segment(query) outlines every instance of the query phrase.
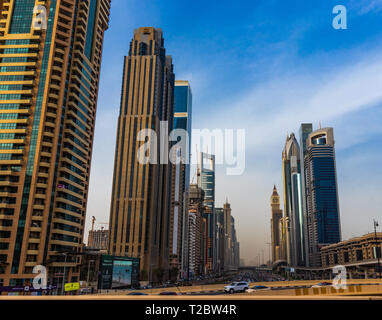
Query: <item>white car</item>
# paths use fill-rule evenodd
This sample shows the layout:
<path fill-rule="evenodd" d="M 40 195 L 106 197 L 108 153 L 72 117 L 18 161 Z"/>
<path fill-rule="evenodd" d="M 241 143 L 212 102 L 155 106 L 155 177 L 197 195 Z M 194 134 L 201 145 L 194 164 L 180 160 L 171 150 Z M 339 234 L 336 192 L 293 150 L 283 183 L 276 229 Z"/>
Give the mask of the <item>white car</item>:
<path fill-rule="evenodd" d="M 249 289 L 249 283 L 247 282 L 234 282 L 229 285 L 224 287 L 224 291 L 227 293 L 244 292 Z"/>
<path fill-rule="evenodd" d="M 326 282 L 323 282 L 319 283 L 315 285 L 311 286 L 311 288 L 317 288 L 328 287 L 332 286 L 332 283 Z"/>
<path fill-rule="evenodd" d="M 258 285 L 246 290 L 247 293 L 250 293 L 260 291 L 271 290 L 271 288 L 270 287 Z"/>

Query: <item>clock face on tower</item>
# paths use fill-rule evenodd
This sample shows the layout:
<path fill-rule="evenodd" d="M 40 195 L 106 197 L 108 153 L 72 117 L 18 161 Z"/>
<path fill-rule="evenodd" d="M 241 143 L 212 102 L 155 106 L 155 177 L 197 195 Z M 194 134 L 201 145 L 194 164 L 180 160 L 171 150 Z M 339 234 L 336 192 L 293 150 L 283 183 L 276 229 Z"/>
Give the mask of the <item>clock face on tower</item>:
<path fill-rule="evenodd" d="M 278 199 L 277 198 L 273 198 L 273 200 L 272 200 L 274 204 L 277 204 L 278 203 Z"/>

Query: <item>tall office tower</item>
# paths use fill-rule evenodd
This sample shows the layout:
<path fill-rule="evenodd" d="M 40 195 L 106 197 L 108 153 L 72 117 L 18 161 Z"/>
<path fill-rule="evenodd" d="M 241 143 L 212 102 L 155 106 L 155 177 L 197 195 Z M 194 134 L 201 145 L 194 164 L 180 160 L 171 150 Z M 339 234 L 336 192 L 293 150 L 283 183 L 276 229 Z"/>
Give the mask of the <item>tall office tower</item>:
<path fill-rule="evenodd" d="M 203 224 L 204 204 L 203 206 L 204 198 L 204 191 L 195 184 L 191 184 L 187 192 L 186 193 L 187 203 L 188 235 L 186 240 L 187 244 L 185 248 L 185 257 L 183 260 L 186 278 L 191 278 L 197 275 L 204 273 L 203 256 L 202 258 L 203 242 Z"/>
<path fill-rule="evenodd" d="M 225 271 L 228 271 L 232 269 L 233 259 L 232 261 L 233 251 L 233 245 L 232 247 L 233 239 L 233 235 L 232 214 L 231 216 L 232 211 L 230 205 L 226 199 L 226 202 L 223 207 L 224 217 L 224 224 L 225 242 L 225 246 L 224 265 Z"/>
<path fill-rule="evenodd" d="M 224 209 L 222 208 L 215 208 L 216 222 L 216 238 L 217 236 L 216 247 L 217 256 L 216 265 L 217 263 L 216 269 L 219 274 L 223 272 L 224 272 L 224 267 L 225 245 L 225 241 L 226 241 L 224 225 Z"/>
<path fill-rule="evenodd" d="M 279 225 L 282 218 L 283 212 L 280 207 L 280 197 L 278 194 L 276 186 L 274 186 L 273 192 L 271 198 L 271 234 L 272 256 L 272 263 L 282 259 L 281 252 L 281 237 Z"/>
<path fill-rule="evenodd" d="M 184 206 L 185 204 L 184 198 L 185 192 L 189 188 L 190 178 L 190 165 L 191 143 L 191 125 L 192 97 L 191 88 L 188 81 L 175 81 L 174 94 L 174 121 L 173 125 L 174 133 L 178 138 L 183 140 L 184 149 L 180 148 L 178 150 L 179 163 L 172 165 L 172 194 L 171 205 L 170 228 L 170 265 L 173 270 L 178 270 L 184 274 L 182 259 L 183 247 L 187 243 L 183 242 L 184 234 L 188 228 L 187 225 L 188 221 L 186 217 L 187 213 Z"/>
<path fill-rule="evenodd" d="M 215 199 L 215 156 L 213 155 L 201 152 L 200 155 L 200 160 L 198 166 L 198 184 L 200 188 L 204 190 L 205 195 L 204 200 L 205 210 L 204 214 L 205 222 L 206 237 L 205 250 L 205 255 L 206 259 L 205 272 L 212 272 L 215 270 L 216 254 L 215 250 L 216 246 L 216 234 Z"/>
<path fill-rule="evenodd" d="M 63 279 L 75 282 L 79 280 L 80 255 L 83 239 L 96 111 L 104 31 L 108 28 L 110 0 L 88 1 L 58 1 L 10 0 L 3 4 L 0 33 L 0 219 L 1 228 L 0 235 L 0 278 L 3 285 L 22 286 L 35 276 L 32 269 L 36 265 L 47 266 L 48 282 L 61 284 Z"/>
<path fill-rule="evenodd" d="M 304 225 L 302 205 L 301 173 L 300 160 L 300 148 L 293 132 L 287 139 L 285 147 L 282 154 L 283 170 L 284 192 L 284 214 L 286 223 L 287 259 L 288 264 L 294 266 L 301 266 L 305 265 L 304 248 Z"/>
<path fill-rule="evenodd" d="M 305 171 L 306 173 L 305 166 L 306 168 L 305 159 L 305 155 L 307 151 L 307 141 L 308 137 L 313 131 L 313 125 L 310 123 L 302 123 L 299 131 L 300 141 L 300 146 L 301 182 L 302 197 L 303 219 L 304 242 L 305 262 L 305 266 L 310 267 L 308 255 L 309 249 L 309 242 L 307 216 L 308 215 L 307 210 L 307 201 L 306 184 Z"/>
<path fill-rule="evenodd" d="M 341 231 L 339 205 L 337 182 L 335 152 L 335 145 L 333 128 L 324 128 L 313 132 L 308 136 L 307 143 L 307 150 L 305 156 L 305 170 L 307 201 L 307 213 L 309 241 L 309 254 L 310 266 L 317 267 L 321 266 L 320 255 L 320 248 L 326 245 L 336 243 L 341 241 Z"/>
<path fill-rule="evenodd" d="M 118 123 L 110 217 L 109 253 L 118 256 L 140 257 L 140 268 L 148 274 L 150 282 L 162 280 L 161 275 L 168 276 L 169 262 L 169 233 L 171 190 L 171 166 L 167 160 L 168 153 L 158 151 L 168 146 L 168 131 L 172 131 L 174 102 L 174 77 L 172 61 L 171 57 L 165 55 L 164 40 L 161 30 L 150 27 L 135 29 L 130 46 L 129 56 L 125 57 L 120 112 Z M 144 129 L 150 129 L 151 135 L 147 135 L 145 140 L 141 134 Z M 145 146 L 149 149 L 143 154 L 151 159 L 143 159 L 142 150 Z M 155 138 L 154 131 L 159 140 L 155 149 L 153 142 Z"/>
<path fill-rule="evenodd" d="M 237 239 L 237 235 L 235 225 L 235 221 L 234 217 L 231 216 L 231 233 L 232 237 L 231 244 L 231 254 L 232 252 L 231 260 L 231 264 L 230 269 L 233 271 L 237 271 L 239 266 L 240 260 L 239 243 Z"/>

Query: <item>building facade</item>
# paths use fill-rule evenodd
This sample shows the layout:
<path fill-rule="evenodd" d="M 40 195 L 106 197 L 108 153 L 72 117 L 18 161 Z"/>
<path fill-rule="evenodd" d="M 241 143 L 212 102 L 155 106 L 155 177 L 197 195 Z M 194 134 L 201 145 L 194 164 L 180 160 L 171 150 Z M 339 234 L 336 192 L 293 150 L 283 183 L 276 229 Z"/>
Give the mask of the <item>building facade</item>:
<path fill-rule="evenodd" d="M 304 224 L 302 202 L 301 170 L 300 157 L 300 149 L 295 135 L 292 133 L 287 139 L 282 155 L 283 169 L 284 197 L 284 208 L 286 243 L 286 256 L 288 264 L 292 266 L 300 266 L 305 265 L 304 236 Z"/>
<path fill-rule="evenodd" d="M 324 128 L 313 132 L 308 136 L 304 163 L 306 184 L 307 214 L 309 253 L 310 266 L 317 267 L 321 266 L 320 253 L 320 248 L 341 241 L 341 230 L 336 169 L 335 148 L 334 134 L 332 128 Z"/>
<path fill-rule="evenodd" d="M 178 270 L 182 274 L 182 260 L 185 242 L 182 239 L 186 236 L 182 233 L 187 232 L 187 222 L 185 206 L 185 192 L 188 190 L 190 181 L 190 163 L 191 129 L 192 99 L 191 87 L 188 81 L 176 80 L 174 90 L 174 120 L 173 124 L 174 134 L 174 138 L 181 139 L 177 151 L 177 156 L 179 161 L 172 165 L 172 192 L 170 224 L 170 263 L 171 267 L 174 271 Z"/>
<path fill-rule="evenodd" d="M 25 285 L 34 277 L 33 270 L 34 265 L 45 265 L 48 269 L 48 283 L 61 285 L 63 276 L 66 281 L 76 282 L 79 278 L 80 254 L 82 249 L 96 111 L 104 33 L 108 26 L 110 0 L 86 1 L 58 1 L 11 0 L 3 3 L 0 32 L 0 226 L 0 285 L 19 286 Z"/>
<path fill-rule="evenodd" d="M 337 265 L 344 265 L 344 266 L 361 263 L 368 264 L 371 268 L 375 267 L 378 257 L 381 257 L 382 243 L 382 233 L 370 233 L 360 237 L 355 237 L 348 240 L 325 246 L 320 249 L 322 268 L 333 267 Z"/>
<path fill-rule="evenodd" d="M 169 276 L 169 227 L 171 204 L 171 169 L 166 152 L 160 152 L 161 148 L 168 147 L 168 136 L 172 129 L 174 106 L 174 76 L 171 56 L 166 56 L 162 31 L 151 27 L 135 29 L 133 40 L 131 41 L 129 55 L 125 57 L 120 112 L 118 124 L 110 218 L 109 254 L 113 255 L 135 257 L 140 258 L 140 269 L 149 275 L 149 281 L 161 281 Z M 148 150 L 139 153 L 145 146 Z"/>
<path fill-rule="evenodd" d="M 91 230 L 89 231 L 88 240 L 88 247 L 92 249 L 100 250 L 104 253 L 106 253 L 108 249 L 108 242 L 109 230 L 101 228 L 103 229 L 99 230 Z"/>
<path fill-rule="evenodd" d="M 306 179 L 305 175 L 306 171 L 305 166 L 305 157 L 307 150 L 307 140 L 309 136 L 313 131 L 313 125 L 310 123 L 303 123 L 300 127 L 299 133 L 300 139 L 300 150 L 301 180 L 302 198 L 303 220 L 304 242 L 305 262 L 305 266 L 308 267 L 310 266 L 309 258 L 308 254 L 309 250 L 309 238 L 308 229 L 307 214 L 308 216 L 307 209 L 307 194 Z"/>
<path fill-rule="evenodd" d="M 215 203 L 215 156 L 207 153 L 201 152 L 200 155 L 198 167 L 198 185 L 204 192 L 204 207 L 205 205 L 204 215 L 205 243 L 204 249 L 205 273 L 211 273 L 215 271 L 216 265 L 216 226 Z"/>
<path fill-rule="evenodd" d="M 277 190 L 275 185 L 273 191 L 271 198 L 271 237 L 272 263 L 283 259 L 282 252 L 282 234 L 280 231 L 280 223 L 282 223 L 283 213 L 280 207 L 280 197 Z"/>
<path fill-rule="evenodd" d="M 204 238 L 203 234 L 204 196 L 204 191 L 195 184 L 191 184 L 186 194 L 187 204 L 186 210 L 187 210 L 188 227 L 187 248 L 185 245 L 184 271 L 185 271 L 184 278 L 189 279 L 204 273 L 204 262 L 203 258 Z"/>

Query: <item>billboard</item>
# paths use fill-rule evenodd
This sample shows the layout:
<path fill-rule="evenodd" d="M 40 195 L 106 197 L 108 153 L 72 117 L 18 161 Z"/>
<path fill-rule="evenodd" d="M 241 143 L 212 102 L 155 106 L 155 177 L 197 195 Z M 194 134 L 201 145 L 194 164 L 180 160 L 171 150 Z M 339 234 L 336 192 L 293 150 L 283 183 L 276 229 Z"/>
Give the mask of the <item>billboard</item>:
<path fill-rule="evenodd" d="M 100 274 L 100 278 L 98 284 L 99 289 L 120 289 L 134 287 L 139 287 L 139 258 L 119 257 L 107 255 L 102 255 L 101 259 Z"/>

